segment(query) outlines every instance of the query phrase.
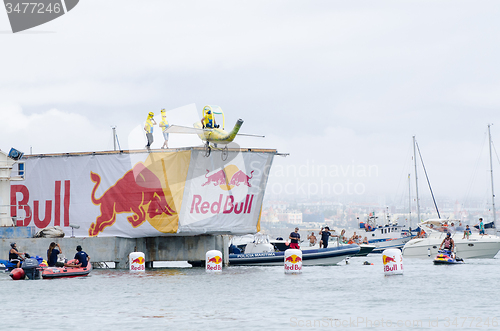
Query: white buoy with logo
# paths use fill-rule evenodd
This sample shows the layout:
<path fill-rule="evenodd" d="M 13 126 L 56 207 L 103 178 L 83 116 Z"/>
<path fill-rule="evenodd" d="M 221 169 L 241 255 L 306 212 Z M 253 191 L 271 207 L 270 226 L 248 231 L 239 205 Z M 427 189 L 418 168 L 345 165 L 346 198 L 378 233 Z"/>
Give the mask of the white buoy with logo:
<path fill-rule="evenodd" d="M 206 252 L 206 272 L 222 272 L 222 254 L 220 251 L 216 250 L 211 250 Z"/>
<path fill-rule="evenodd" d="M 285 273 L 289 274 L 290 273 L 301 273 L 302 271 L 302 251 L 298 249 L 287 249 L 284 254 L 284 269 Z"/>
<path fill-rule="evenodd" d="M 145 272 L 145 254 L 141 252 L 133 252 L 129 254 L 129 270 L 135 272 Z"/>
<path fill-rule="evenodd" d="M 384 268 L 384 273 L 386 276 L 391 275 L 403 275 L 403 259 L 401 251 L 398 249 L 385 249 L 382 254 L 382 260 Z"/>

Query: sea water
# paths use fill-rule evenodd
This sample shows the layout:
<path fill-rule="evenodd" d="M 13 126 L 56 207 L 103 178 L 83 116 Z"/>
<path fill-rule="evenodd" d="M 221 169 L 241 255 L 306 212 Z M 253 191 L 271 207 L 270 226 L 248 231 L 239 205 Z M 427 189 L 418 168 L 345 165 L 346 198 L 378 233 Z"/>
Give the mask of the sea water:
<path fill-rule="evenodd" d="M 203 268 L 174 268 L 149 270 L 142 274 L 112 269 L 94 269 L 89 277 L 47 280 L 14 281 L 5 273 L 0 274 L 1 301 L 0 312 L 5 329 L 12 326 L 19 330 L 241 330 L 367 330 L 500 330 L 499 285 L 500 259 L 472 259 L 461 265 L 433 265 L 431 259 L 404 259 L 404 276 L 384 276 L 382 256 L 370 254 L 366 257 L 352 258 L 335 266 L 304 266 L 302 274 L 284 274 L 284 267 L 259 267 L 239 266 L 224 268 L 221 274 L 206 273 Z M 366 260 L 374 265 L 363 265 Z"/>

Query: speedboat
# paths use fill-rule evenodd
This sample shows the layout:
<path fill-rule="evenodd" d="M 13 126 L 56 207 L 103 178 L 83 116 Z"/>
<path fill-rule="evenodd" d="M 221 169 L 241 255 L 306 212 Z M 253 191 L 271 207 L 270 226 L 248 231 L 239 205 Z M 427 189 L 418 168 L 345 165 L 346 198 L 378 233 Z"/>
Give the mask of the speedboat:
<path fill-rule="evenodd" d="M 454 256 L 455 254 L 448 250 L 439 250 L 439 254 L 437 255 L 433 261 L 434 264 L 462 264 L 465 262 L 461 258 Z"/>
<path fill-rule="evenodd" d="M 464 233 L 461 231 L 453 231 L 447 224 L 453 222 L 458 225 L 459 220 L 451 220 L 431 219 L 420 224 L 421 229 L 425 231 L 426 238 L 414 238 L 405 244 L 402 251 L 404 257 L 429 258 L 436 255 L 443 240 L 449 231 L 454 241 L 457 255 L 465 259 L 476 258 L 494 258 L 500 250 L 500 236 L 487 234 L 481 235 L 472 228 L 473 232 L 468 238 L 464 238 Z"/>
<path fill-rule="evenodd" d="M 87 276 L 91 272 L 92 268 L 90 261 L 86 267 L 44 267 L 41 272 L 44 279 L 65 278 L 78 277 Z M 68 262 L 71 263 L 77 260 L 72 260 Z"/>
<path fill-rule="evenodd" d="M 284 240 L 269 241 L 265 236 L 260 236 L 250 243 L 246 244 L 244 252 L 240 253 L 230 252 L 229 257 L 229 265 L 251 265 L 264 266 L 283 265 L 285 252 L 276 247 L 288 246 Z M 302 265 L 333 265 L 338 263 L 348 257 L 353 256 L 360 251 L 360 247 L 355 244 L 350 245 L 341 245 L 327 248 L 309 247 L 306 245 L 301 246 L 302 254 Z"/>

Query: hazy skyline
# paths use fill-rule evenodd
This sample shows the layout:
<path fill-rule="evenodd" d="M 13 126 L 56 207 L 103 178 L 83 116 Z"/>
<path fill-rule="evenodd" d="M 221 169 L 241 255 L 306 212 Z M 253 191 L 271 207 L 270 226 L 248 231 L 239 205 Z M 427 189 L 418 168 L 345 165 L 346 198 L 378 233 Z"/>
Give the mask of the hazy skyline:
<path fill-rule="evenodd" d="M 158 120 L 161 107 L 168 110 L 171 124 L 190 125 L 201 116 L 201 109 L 208 104 L 220 105 L 225 112 L 228 128 L 239 118 L 245 119 L 241 132 L 266 135 L 265 139 L 237 138 L 239 146 L 274 148 L 290 156 L 275 158 L 267 191 L 326 195 L 349 195 L 348 188 L 358 195 L 398 197 L 408 191 L 408 173 L 413 177 L 411 138 L 416 135 L 435 195 L 462 201 L 471 198 L 487 198 L 490 191 L 489 162 L 485 135 L 488 123 L 492 123 L 492 141 L 499 143 L 500 69 L 497 64 L 500 53 L 500 3 L 493 1 L 237 1 L 109 1 L 85 0 L 63 17 L 27 31 L 12 35 L 6 12 L 0 10 L 0 38 L 2 47 L 0 66 L 0 150 L 14 147 L 27 153 L 46 153 L 112 150 L 111 126 L 116 126 L 122 149 L 143 148 L 145 141 L 142 126 L 148 112 L 154 111 Z M 171 147 L 199 145 L 197 138 L 171 135 Z M 424 173 L 419 168 L 419 187 L 421 194 L 428 194 Z M 494 153 L 495 178 L 500 178 L 499 159 Z M 160 135 L 156 135 L 155 148 L 161 147 Z"/>

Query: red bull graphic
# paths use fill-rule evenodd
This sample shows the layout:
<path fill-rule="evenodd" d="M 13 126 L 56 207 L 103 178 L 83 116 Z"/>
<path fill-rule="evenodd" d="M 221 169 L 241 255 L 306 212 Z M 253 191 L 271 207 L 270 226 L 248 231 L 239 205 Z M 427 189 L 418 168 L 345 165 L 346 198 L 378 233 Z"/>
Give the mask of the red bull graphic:
<path fill-rule="evenodd" d="M 95 223 L 92 223 L 88 232 L 91 237 L 96 236 L 106 228 L 114 224 L 118 213 L 134 213 L 126 218 L 134 228 L 139 226 L 145 222 L 147 218 L 151 219 L 160 215 L 172 215 L 176 213 L 168 204 L 160 181 L 158 177 L 142 163 L 138 163 L 112 186 L 106 190 L 100 198 L 95 198 L 95 194 L 102 178 L 97 174 L 91 171 L 91 180 L 95 183 L 91 197 L 93 203 L 100 206 L 101 215 L 97 217 Z"/>
<path fill-rule="evenodd" d="M 290 255 L 285 258 L 285 262 L 284 269 L 285 267 L 285 272 L 294 272 L 301 271 L 302 269 L 302 257 L 299 256 L 295 254 Z"/>
<path fill-rule="evenodd" d="M 391 262 L 392 263 L 396 263 L 395 257 L 391 257 L 384 255 L 383 256 L 383 264 L 386 265 L 386 264 Z"/>
<path fill-rule="evenodd" d="M 135 271 L 144 271 L 145 269 L 145 259 L 141 256 L 139 256 L 131 261 L 130 264 L 130 270 Z"/>
<path fill-rule="evenodd" d="M 205 174 L 206 182 L 201 185 L 204 186 L 211 184 L 214 186 L 220 186 L 221 189 L 228 191 L 232 189 L 236 186 L 244 185 L 248 187 L 252 187 L 250 181 L 253 177 L 253 170 L 251 171 L 249 176 L 241 170 L 235 165 L 229 165 L 222 169 L 217 171 L 211 174 L 210 175 L 210 170 L 207 169 Z"/>
<path fill-rule="evenodd" d="M 238 186 L 241 184 L 243 184 L 249 187 L 251 187 L 249 180 L 253 178 L 253 172 L 255 171 L 251 171 L 250 174 L 251 176 L 246 175 L 243 171 L 239 170 L 239 171 L 235 173 L 232 177 L 230 181 L 230 185 L 234 186 Z"/>
<path fill-rule="evenodd" d="M 302 258 L 294 254 L 290 256 L 288 256 L 285 260 L 285 261 L 290 262 L 294 264 L 295 264 L 302 261 Z"/>
<path fill-rule="evenodd" d="M 220 256 L 215 256 L 213 257 L 208 259 L 206 265 L 206 270 L 209 271 L 221 271 L 222 269 L 222 257 Z"/>
<path fill-rule="evenodd" d="M 216 256 L 211 258 L 208 260 L 208 263 L 212 263 L 219 264 L 221 263 L 222 259 L 220 256 Z"/>

